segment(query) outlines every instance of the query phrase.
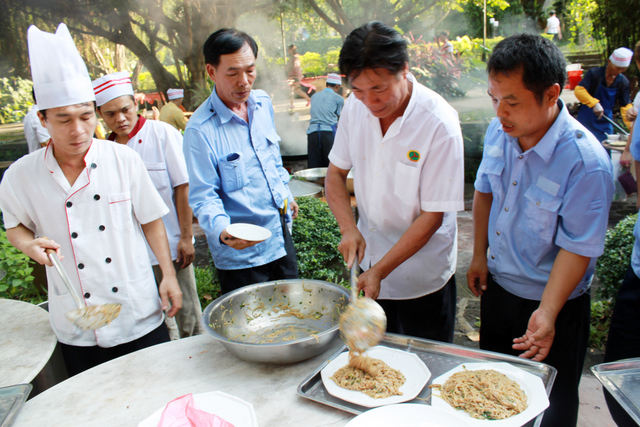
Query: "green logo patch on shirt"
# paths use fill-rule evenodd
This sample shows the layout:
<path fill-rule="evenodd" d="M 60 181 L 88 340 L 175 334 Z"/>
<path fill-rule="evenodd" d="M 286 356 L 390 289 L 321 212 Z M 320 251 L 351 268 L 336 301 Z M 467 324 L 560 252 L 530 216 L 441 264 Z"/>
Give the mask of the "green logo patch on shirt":
<path fill-rule="evenodd" d="M 407 153 L 408 158 L 413 162 L 418 162 L 420 159 L 420 153 L 414 150 L 412 150 Z"/>

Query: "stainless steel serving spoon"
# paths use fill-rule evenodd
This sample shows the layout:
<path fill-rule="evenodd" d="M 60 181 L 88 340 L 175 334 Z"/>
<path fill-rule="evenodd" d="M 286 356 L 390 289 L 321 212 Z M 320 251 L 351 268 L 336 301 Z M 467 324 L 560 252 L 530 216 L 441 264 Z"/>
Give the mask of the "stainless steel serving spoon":
<path fill-rule="evenodd" d="M 357 294 L 357 255 L 351 268 L 351 300 L 345 311 L 341 315 L 339 327 L 342 338 L 351 351 L 355 352 L 362 353 L 371 347 L 376 345 L 383 339 L 386 329 L 387 319 L 384 311 L 378 303 L 370 298 L 366 297 L 359 297 Z"/>

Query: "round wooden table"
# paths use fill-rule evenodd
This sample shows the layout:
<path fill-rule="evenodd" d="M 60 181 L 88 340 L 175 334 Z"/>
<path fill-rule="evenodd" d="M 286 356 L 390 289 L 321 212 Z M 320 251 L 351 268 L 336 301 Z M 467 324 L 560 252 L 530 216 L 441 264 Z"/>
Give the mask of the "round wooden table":
<path fill-rule="evenodd" d="M 259 426 L 297 427 L 344 426 L 354 415 L 297 396 L 297 387 L 310 373 L 339 348 L 341 342 L 338 338 L 324 354 L 296 364 L 284 365 L 269 365 L 246 362 L 235 357 L 209 335 L 200 335 L 154 346 L 119 358 L 93 368 L 58 384 L 25 403 L 14 423 L 14 427 L 27 426 L 79 425 L 86 426 L 135 426 L 172 400 L 189 393 L 196 394 L 219 391 L 235 396 L 253 404 Z"/>
<path fill-rule="evenodd" d="M 51 357 L 56 347 L 57 339 L 50 325 L 48 312 L 38 306 L 24 302 L 6 299 L 0 299 L 0 387 L 32 382 L 43 369 Z"/>

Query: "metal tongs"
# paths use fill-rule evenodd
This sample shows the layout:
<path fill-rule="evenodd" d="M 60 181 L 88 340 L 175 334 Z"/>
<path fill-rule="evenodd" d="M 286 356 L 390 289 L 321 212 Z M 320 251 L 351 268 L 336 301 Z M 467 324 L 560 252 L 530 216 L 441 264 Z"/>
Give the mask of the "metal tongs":
<path fill-rule="evenodd" d="M 83 329 L 97 329 L 106 326 L 119 316 L 122 304 L 116 303 L 88 306 L 84 304 L 74 289 L 64 268 L 54 249 L 46 249 L 47 254 L 75 302 L 78 308 L 65 313 L 65 317 L 77 326 Z"/>
<path fill-rule="evenodd" d="M 351 300 L 348 306 L 341 316 L 339 326 L 342 338 L 351 351 L 355 352 L 362 353 L 371 347 L 376 345 L 383 339 L 386 329 L 386 316 L 384 311 L 378 303 L 370 298 L 366 297 L 359 297 L 357 294 L 357 279 L 358 257 L 356 255 L 351 268 Z"/>
<path fill-rule="evenodd" d="M 602 117 L 604 118 L 617 128 L 623 135 L 627 136 L 630 134 L 619 125 L 611 119 L 605 114 L 604 113 Z"/>

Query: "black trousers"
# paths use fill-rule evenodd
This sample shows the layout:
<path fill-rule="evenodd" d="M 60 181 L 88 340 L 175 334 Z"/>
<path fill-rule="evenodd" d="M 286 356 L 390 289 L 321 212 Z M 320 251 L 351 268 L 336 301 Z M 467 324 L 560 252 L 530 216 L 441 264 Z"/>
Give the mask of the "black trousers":
<path fill-rule="evenodd" d="M 329 161 L 328 157 L 334 142 L 334 135 L 333 131 L 318 131 L 307 134 L 308 150 L 308 168 L 328 167 Z"/>
<path fill-rule="evenodd" d="M 405 300 L 376 300 L 384 310 L 387 317 L 387 332 L 409 335 L 416 337 L 451 343 L 454 335 L 456 304 L 456 287 L 455 274 L 439 291 L 418 298 Z"/>
<path fill-rule="evenodd" d="M 550 396 L 550 405 L 543 415 L 542 427 L 571 427 L 577 425 L 579 404 L 579 385 L 588 343 L 590 315 L 590 294 L 586 293 L 567 302 L 557 317 L 555 328 L 556 332 L 550 353 L 542 362 L 557 368 L 557 375 Z M 522 351 L 512 349 L 513 339 L 522 336 L 526 331 L 530 316 L 539 307 L 540 301 L 520 298 L 503 289 L 488 275 L 487 289 L 481 297 L 480 349 L 518 356 Z"/>
<path fill-rule="evenodd" d="M 218 278 L 220 282 L 222 294 L 225 294 L 241 287 L 253 284 L 276 280 L 289 279 L 294 279 L 298 278 L 298 274 L 296 253 L 292 238 L 283 216 L 281 216 L 281 221 L 285 244 L 286 255 L 283 257 L 269 263 L 259 266 L 242 269 L 232 270 L 224 270 L 218 269 Z"/>
<path fill-rule="evenodd" d="M 60 343 L 64 360 L 69 376 L 73 376 L 91 368 L 111 360 L 142 349 L 158 344 L 170 341 L 168 330 L 164 322 L 160 326 L 146 335 L 133 341 L 108 348 L 96 346 L 84 347 L 69 345 Z"/>
<path fill-rule="evenodd" d="M 609 362 L 640 356 L 640 278 L 636 275 L 631 266 L 629 266 L 622 284 L 618 292 L 611 320 L 604 361 Z M 613 419 L 619 427 L 634 427 L 639 426 L 628 414 L 610 393 L 604 388 L 607 405 Z"/>

